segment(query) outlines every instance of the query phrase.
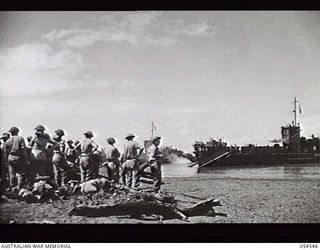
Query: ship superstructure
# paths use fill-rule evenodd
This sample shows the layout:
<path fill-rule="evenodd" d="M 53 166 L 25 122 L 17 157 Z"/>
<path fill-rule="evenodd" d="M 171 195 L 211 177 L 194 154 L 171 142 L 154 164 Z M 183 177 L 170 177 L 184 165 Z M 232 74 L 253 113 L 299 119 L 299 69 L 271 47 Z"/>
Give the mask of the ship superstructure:
<path fill-rule="evenodd" d="M 207 142 L 197 142 L 193 145 L 198 163 L 200 167 L 227 166 L 239 166 L 262 165 L 268 165 L 290 163 L 307 163 L 320 162 L 319 153 L 320 155 L 320 141 L 319 137 L 312 136 L 311 138 L 306 138 L 301 136 L 301 130 L 300 125 L 297 121 L 297 100 L 295 96 L 294 99 L 293 120 L 291 124 L 281 127 L 281 139 L 270 141 L 275 145 L 259 146 L 251 144 L 244 146 L 232 146 L 221 140 L 217 141 L 211 138 L 211 140 Z M 299 110 L 301 113 L 301 107 L 299 104 Z"/>

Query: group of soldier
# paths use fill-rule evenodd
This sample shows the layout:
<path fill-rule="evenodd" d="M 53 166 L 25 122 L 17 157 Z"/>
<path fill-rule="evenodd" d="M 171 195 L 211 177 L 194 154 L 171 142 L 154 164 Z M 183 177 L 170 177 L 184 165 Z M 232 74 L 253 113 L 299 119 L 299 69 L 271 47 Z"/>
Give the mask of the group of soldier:
<path fill-rule="evenodd" d="M 35 127 L 35 135 L 27 137 L 26 140 L 20 135 L 18 127 L 13 127 L 1 137 L 1 190 L 5 189 L 9 190 L 16 189 L 20 189 L 26 186 L 32 186 L 39 178 L 44 177 L 51 179 L 57 188 L 65 185 L 76 176 L 80 175 L 79 181 L 82 183 L 99 177 L 99 169 L 103 167 L 107 168 L 107 175 L 109 180 L 117 184 L 122 184 L 130 188 L 139 188 L 141 174 L 146 167 L 150 167 L 154 184 L 153 189 L 154 192 L 159 192 L 161 185 L 161 154 L 159 148 L 161 137 L 157 136 L 152 139 L 152 144 L 147 151 L 148 160 L 142 163 L 139 158 L 144 151 L 144 147 L 134 140 L 135 135 L 129 134 L 125 137 L 126 141 L 122 155 L 115 146 L 116 142 L 114 137 L 107 138 L 107 145 L 103 148 L 97 145 L 93 139 L 94 135 L 90 130 L 84 133 L 85 138 L 83 142 L 68 140 L 64 141 L 65 132 L 61 129 L 57 129 L 52 137 L 46 133 L 44 125 L 39 125 Z"/>

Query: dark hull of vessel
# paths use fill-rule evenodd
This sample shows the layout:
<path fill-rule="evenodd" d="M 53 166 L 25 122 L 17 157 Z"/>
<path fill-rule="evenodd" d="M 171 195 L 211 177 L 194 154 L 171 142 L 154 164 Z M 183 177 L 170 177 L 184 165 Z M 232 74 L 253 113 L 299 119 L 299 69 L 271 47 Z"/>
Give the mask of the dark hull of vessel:
<path fill-rule="evenodd" d="M 250 155 L 244 154 L 232 154 L 220 159 L 213 161 L 204 162 L 204 163 L 200 165 L 200 168 L 209 168 L 223 166 L 241 166 L 264 165 L 268 165 L 289 164 L 293 164 L 316 163 L 320 163 L 320 159 L 319 155 L 308 153 L 299 153 L 301 154 L 293 153 L 282 153 L 278 154 L 248 154 Z"/>
<path fill-rule="evenodd" d="M 194 145 L 195 152 L 194 152 L 200 167 L 204 168 L 222 166 L 236 166 L 267 165 L 290 164 L 319 163 L 320 161 L 320 138 L 313 135 L 309 139 L 300 135 L 301 130 L 300 125 L 297 121 L 297 112 L 296 108 L 297 100 L 294 96 L 294 119 L 291 124 L 281 127 L 281 139 L 276 139 L 271 141 L 274 145 L 259 146 L 251 144 L 239 147 L 238 145 L 230 146 L 221 139 L 215 141 L 212 137 L 208 142 L 197 141 Z"/>

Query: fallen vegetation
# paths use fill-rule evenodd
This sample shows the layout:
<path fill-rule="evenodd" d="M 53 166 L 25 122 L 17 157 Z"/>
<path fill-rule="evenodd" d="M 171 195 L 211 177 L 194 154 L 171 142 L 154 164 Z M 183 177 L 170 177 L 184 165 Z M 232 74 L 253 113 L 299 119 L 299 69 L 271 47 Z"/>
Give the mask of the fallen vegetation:
<path fill-rule="evenodd" d="M 59 201 L 63 204 L 64 202 L 68 204 L 68 209 L 64 209 L 68 216 L 100 217 L 121 216 L 129 216 L 136 219 L 142 218 L 146 216 L 150 216 L 158 220 L 174 219 L 187 220 L 188 217 L 197 216 L 214 215 L 214 206 L 220 206 L 220 202 L 213 199 L 202 200 L 194 205 L 186 207 L 178 205 L 180 204 L 174 195 L 163 192 L 159 193 L 154 193 L 145 189 L 131 189 L 121 185 L 115 184 L 104 178 L 99 178 L 80 184 L 72 182 L 56 190 L 50 180 L 42 179 L 35 183 L 34 186 L 28 189 L 14 190 L 1 197 L 2 202 L 7 202 L 10 200 L 22 201 L 28 203 L 52 203 Z M 36 223 L 55 223 L 51 221 L 37 221 Z M 5 223 L 13 223 L 6 221 L 1 220 Z"/>

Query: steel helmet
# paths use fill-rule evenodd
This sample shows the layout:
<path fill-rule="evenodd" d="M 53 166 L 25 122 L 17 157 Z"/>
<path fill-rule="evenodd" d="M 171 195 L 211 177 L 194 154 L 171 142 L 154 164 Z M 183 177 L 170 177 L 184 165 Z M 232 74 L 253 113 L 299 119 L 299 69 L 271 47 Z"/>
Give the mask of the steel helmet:
<path fill-rule="evenodd" d="M 152 142 L 154 142 L 159 139 L 161 139 L 161 137 L 160 136 L 156 136 L 152 138 Z"/>
<path fill-rule="evenodd" d="M 110 143 L 116 143 L 116 142 L 115 138 L 111 137 L 106 140 Z"/>
<path fill-rule="evenodd" d="M 72 143 L 74 142 L 70 139 L 66 142 L 69 143 L 67 144 Z"/>
<path fill-rule="evenodd" d="M 36 126 L 34 130 L 41 131 L 42 131 L 46 130 L 44 126 L 43 125 L 40 125 Z"/>
<path fill-rule="evenodd" d="M 127 139 L 132 138 L 136 136 L 134 135 L 129 133 L 130 134 L 126 134 L 128 135 L 124 138 Z"/>
<path fill-rule="evenodd" d="M 92 132 L 90 131 L 88 131 L 84 133 L 84 135 L 88 135 L 92 137 L 94 136 Z"/>
<path fill-rule="evenodd" d="M 11 130 L 10 128 L 9 133 L 18 133 L 19 131 L 20 130 L 16 127 L 11 127 Z"/>
<path fill-rule="evenodd" d="M 60 136 L 64 136 L 65 134 L 63 130 L 61 129 L 57 129 L 55 132 L 56 134 Z"/>
<path fill-rule="evenodd" d="M 6 133 L 3 133 L 1 138 L 0 139 L 3 139 L 10 138 L 10 134 L 5 132 Z"/>

